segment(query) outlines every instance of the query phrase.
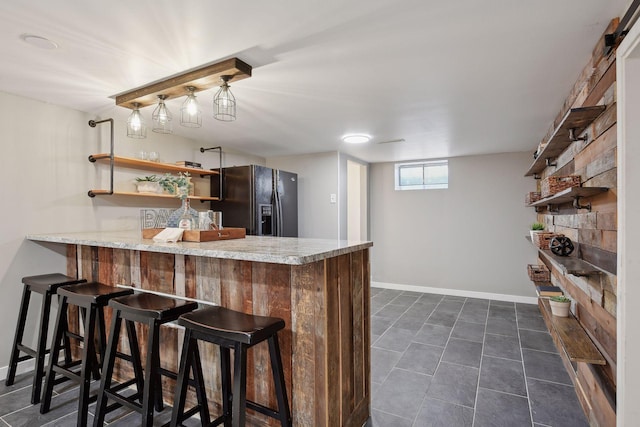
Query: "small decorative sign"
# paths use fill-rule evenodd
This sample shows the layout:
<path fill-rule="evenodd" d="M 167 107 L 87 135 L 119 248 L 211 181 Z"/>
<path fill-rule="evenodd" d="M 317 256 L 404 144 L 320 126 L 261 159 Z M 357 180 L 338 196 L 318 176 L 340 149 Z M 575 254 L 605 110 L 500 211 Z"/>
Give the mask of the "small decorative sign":
<path fill-rule="evenodd" d="M 160 228 L 166 228 L 168 221 L 169 217 L 174 211 L 170 209 L 140 209 L 141 229 Z"/>

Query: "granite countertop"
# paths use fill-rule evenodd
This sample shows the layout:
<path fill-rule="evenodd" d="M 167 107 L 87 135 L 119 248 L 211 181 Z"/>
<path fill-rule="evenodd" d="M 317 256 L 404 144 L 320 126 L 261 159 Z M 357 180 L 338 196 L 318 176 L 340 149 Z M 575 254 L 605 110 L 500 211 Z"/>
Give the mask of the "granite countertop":
<path fill-rule="evenodd" d="M 301 265 L 372 247 L 373 242 L 321 239 L 260 236 L 248 236 L 243 239 L 203 242 L 157 243 L 150 239 L 143 239 L 139 230 L 127 231 L 104 231 L 32 234 L 25 236 L 29 240 L 39 242 L 48 242 L 124 249 L 230 259 L 293 265 Z"/>

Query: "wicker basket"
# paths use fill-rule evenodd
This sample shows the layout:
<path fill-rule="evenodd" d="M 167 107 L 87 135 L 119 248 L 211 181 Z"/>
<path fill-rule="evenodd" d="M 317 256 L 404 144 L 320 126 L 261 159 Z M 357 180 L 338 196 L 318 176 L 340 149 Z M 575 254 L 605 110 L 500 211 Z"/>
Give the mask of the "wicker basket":
<path fill-rule="evenodd" d="M 541 193 L 539 192 L 530 192 L 526 194 L 525 199 L 525 204 L 528 205 L 537 201 L 541 199 Z"/>
<path fill-rule="evenodd" d="M 541 194 L 542 198 L 545 198 L 551 196 L 568 188 L 580 186 L 580 181 L 581 177 L 576 175 L 570 175 L 568 176 L 551 176 L 544 179 L 541 183 Z"/>
<path fill-rule="evenodd" d="M 532 234 L 532 243 L 537 247 L 541 249 L 549 249 L 549 245 L 552 238 L 561 235 L 556 233 L 550 232 L 541 232 Z"/>
<path fill-rule="evenodd" d="M 550 272 L 545 265 L 534 265 L 528 264 L 527 269 L 530 280 L 536 282 L 550 282 Z"/>

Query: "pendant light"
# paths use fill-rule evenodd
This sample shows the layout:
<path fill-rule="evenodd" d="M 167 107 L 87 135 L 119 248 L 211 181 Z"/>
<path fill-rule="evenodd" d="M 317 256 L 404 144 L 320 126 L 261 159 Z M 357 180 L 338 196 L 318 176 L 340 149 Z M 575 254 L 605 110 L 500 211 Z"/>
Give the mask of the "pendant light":
<path fill-rule="evenodd" d="M 134 108 L 127 121 L 127 136 L 131 138 L 142 139 L 146 138 L 146 125 L 144 120 L 139 110 L 139 104 L 135 102 Z"/>
<path fill-rule="evenodd" d="M 181 117 L 180 122 L 181 126 L 197 128 L 202 126 L 202 121 L 201 112 L 200 108 L 198 104 L 197 98 L 194 93 L 196 88 L 192 86 L 187 86 L 186 89 L 188 91 L 188 95 L 181 108 Z"/>
<path fill-rule="evenodd" d="M 234 121 L 236 118 L 236 103 L 235 98 L 231 92 L 230 87 L 227 82 L 233 77 L 228 75 L 224 75 L 220 77 L 223 82 L 213 99 L 214 105 L 214 118 L 221 121 Z"/>
<path fill-rule="evenodd" d="M 168 134 L 172 133 L 172 123 L 171 125 L 172 116 L 165 104 L 164 101 L 167 97 L 166 95 L 158 95 L 159 102 L 156 108 L 152 114 L 153 127 L 152 130 L 154 132 Z"/>

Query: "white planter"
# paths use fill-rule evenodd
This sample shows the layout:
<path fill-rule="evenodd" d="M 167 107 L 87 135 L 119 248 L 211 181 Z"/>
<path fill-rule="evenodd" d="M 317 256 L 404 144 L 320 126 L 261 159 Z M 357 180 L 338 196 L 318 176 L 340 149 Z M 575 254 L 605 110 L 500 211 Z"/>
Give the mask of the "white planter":
<path fill-rule="evenodd" d="M 535 241 L 534 235 L 539 233 L 546 232 L 543 230 L 530 230 L 530 236 L 533 243 L 535 244 L 536 240 Z"/>
<path fill-rule="evenodd" d="M 136 182 L 137 190 L 140 193 L 162 193 L 162 189 L 159 184 L 158 182 L 142 181 L 140 182 Z"/>
<path fill-rule="evenodd" d="M 559 317 L 568 317 L 569 313 L 570 306 L 570 302 L 558 302 L 551 300 L 549 301 L 551 309 L 553 315 Z"/>

